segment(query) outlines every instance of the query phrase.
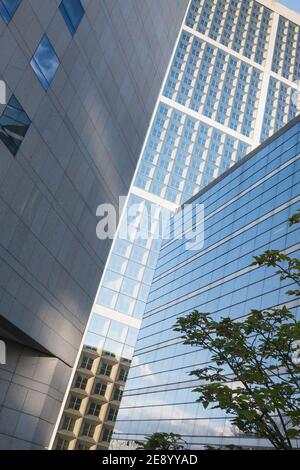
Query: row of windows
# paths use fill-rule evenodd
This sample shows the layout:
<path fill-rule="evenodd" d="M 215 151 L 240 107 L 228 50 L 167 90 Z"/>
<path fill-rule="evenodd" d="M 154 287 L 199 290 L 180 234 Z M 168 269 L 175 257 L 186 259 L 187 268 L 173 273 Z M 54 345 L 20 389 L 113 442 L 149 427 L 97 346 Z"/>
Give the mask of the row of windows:
<path fill-rule="evenodd" d="M 82 429 L 81 436 L 86 436 L 92 438 L 94 437 L 96 426 L 90 423 L 84 423 Z M 58 438 L 55 448 L 57 450 L 70 450 L 70 444 L 71 440 L 66 439 Z M 104 427 L 102 431 L 100 442 L 109 443 L 111 439 L 112 435 L 112 431 L 110 428 Z M 78 441 L 76 445 L 75 450 L 90 450 L 90 445 Z M 71 421 L 68 426 L 72 427 L 73 423 Z M 68 425 L 67 421 L 65 424 Z"/>
<path fill-rule="evenodd" d="M 292 22 L 283 17 L 280 16 L 279 21 L 272 65 L 272 70 L 275 72 L 292 81 L 296 81 L 300 79 L 300 27 Z"/>
<path fill-rule="evenodd" d="M 248 144 L 237 140 L 226 134 L 182 113 L 166 105 L 161 103 L 152 127 L 134 184 L 136 186 L 173 202 L 179 203 L 185 201 L 202 187 L 206 186 L 213 178 L 217 176 L 246 154 L 249 149 Z"/>
<path fill-rule="evenodd" d="M 253 135 L 255 121 L 254 116 L 257 109 L 262 75 L 259 70 L 211 45 L 183 31 L 172 65 L 164 92 L 165 96 L 185 106 L 235 130 L 248 137 Z"/>
<path fill-rule="evenodd" d="M 257 2 L 248 0 L 241 2 L 237 0 L 232 0 L 229 2 L 226 0 L 193 0 L 191 4 L 187 18 L 186 24 L 190 27 L 232 49 L 255 61 L 259 64 L 264 64 L 268 47 L 272 17 L 271 11 Z"/>

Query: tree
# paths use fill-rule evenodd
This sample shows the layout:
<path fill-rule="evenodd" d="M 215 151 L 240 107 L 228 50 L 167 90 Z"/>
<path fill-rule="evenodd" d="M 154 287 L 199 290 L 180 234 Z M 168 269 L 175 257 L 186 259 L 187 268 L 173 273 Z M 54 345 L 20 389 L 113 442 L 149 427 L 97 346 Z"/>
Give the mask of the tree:
<path fill-rule="evenodd" d="M 146 442 L 138 449 L 149 450 L 184 450 L 186 443 L 179 434 L 171 433 L 158 432 L 146 437 Z"/>
<path fill-rule="evenodd" d="M 254 310 L 245 318 L 236 321 L 228 317 L 215 320 L 210 314 L 194 311 L 186 317 L 179 317 L 173 330 L 181 333 L 185 344 L 209 350 L 212 362 L 209 366 L 190 372 L 190 375 L 197 377 L 203 383 L 193 390 L 198 394 L 198 401 L 205 407 L 220 408 L 233 416 L 231 421 L 241 432 L 269 440 L 276 449 L 292 449 L 295 445 L 295 439 L 300 437 L 300 374 L 299 361 L 293 347 L 300 339 L 300 323 L 296 318 L 294 312 L 284 306 L 267 310 Z M 269 250 L 255 258 L 253 265 L 259 267 L 264 266 L 275 268 L 281 280 L 293 281 L 293 290 L 288 291 L 288 295 L 299 298 L 300 294 L 300 260 L 289 256 L 278 250 Z M 291 226 L 300 222 L 300 210 L 288 220 Z"/>

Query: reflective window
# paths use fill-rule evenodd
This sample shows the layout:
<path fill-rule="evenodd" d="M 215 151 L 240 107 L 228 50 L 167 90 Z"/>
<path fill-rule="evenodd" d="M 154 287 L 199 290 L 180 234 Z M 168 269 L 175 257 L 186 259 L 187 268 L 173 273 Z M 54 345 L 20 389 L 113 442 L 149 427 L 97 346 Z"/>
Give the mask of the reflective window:
<path fill-rule="evenodd" d="M 113 357 L 120 356 L 123 348 L 123 346 L 122 344 L 117 342 L 110 339 L 106 339 L 103 353 L 105 353 L 105 354 Z"/>
<path fill-rule="evenodd" d="M 128 328 L 127 326 L 123 324 L 116 321 L 111 321 L 110 327 L 108 333 L 108 337 L 115 340 L 120 342 L 124 342 L 127 334 Z"/>
<path fill-rule="evenodd" d="M 126 344 L 127 344 L 134 347 L 135 346 L 139 331 L 138 329 L 131 327 L 129 327 L 129 329 L 126 340 Z"/>
<path fill-rule="evenodd" d="M 131 316 L 133 312 L 135 303 L 135 299 L 132 298 L 127 296 L 123 295 L 120 294 L 118 298 L 117 304 L 116 307 L 117 311 L 118 311 L 127 315 Z"/>
<path fill-rule="evenodd" d="M 14 95 L 12 95 L 0 118 L 0 139 L 14 156 L 16 155 L 23 140 L 26 134 L 31 123 L 29 118 L 23 109 L 21 105 Z"/>
<path fill-rule="evenodd" d="M 74 35 L 79 25 L 84 14 L 84 10 L 80 0 L 62 0 L 61 4 L 59 5 L 59 9 L 61 13 L 72 36 Z"/>
<path fill-rule="evenodd" d="M 89 331 L 99 334 L 106 337 L 109 326 L 110 320 L 99 315 L 95 314 L 93 314 L 91 322 L 89 327 Z"/>
<path fill-rule="evenodd" d="M 22 0 L 0 0 L 0 14 L 7 25 L 11 20 Z"/>
<path fill-rule="evenodd" d="M 59 60 L 56 54 L 54 49 L 46 35 L 42 39 L 36 50 L 34 55 L 31 60 L 30 64 L 42 86 L 47 91 L 53 79 L 57 69 L 59 65 Z"/>
<path fill-rule="evenodd" d="M 85 339 L 85 348 L 86 348 L 94 350 L 99 350 L 103 348 L 103 343 L 104 345 L 105 338 L 93 333 L 88 332 Z"/>

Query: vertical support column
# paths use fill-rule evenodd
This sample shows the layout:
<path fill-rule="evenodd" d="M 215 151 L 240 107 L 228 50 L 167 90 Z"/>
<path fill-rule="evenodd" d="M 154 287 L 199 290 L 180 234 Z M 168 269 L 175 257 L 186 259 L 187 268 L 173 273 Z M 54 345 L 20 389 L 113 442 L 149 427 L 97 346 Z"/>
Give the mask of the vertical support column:
<path fill-rule="evenodd" d="M 279 14 L 274 11 L 269 43 L 268 50 L 263 76 L 261 91 L 256 119 L 256 123 L 253 138 L 255 147 L 261 143 L 260 140 L 262 130 L 264 114 L 266 103 L 270 79 L 270 75 L 272 67 L 272 63 L 275 46 L 277 32 L 278 28 L 279 18 Z"/>

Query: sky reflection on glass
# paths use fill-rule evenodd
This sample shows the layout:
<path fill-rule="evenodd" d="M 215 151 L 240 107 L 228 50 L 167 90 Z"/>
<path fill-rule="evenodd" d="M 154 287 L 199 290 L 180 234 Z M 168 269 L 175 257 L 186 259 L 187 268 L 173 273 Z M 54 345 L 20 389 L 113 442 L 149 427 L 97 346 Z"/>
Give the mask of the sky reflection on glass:
<path fill-rule="evenodd" d="M 54 49 L 46 35 L 42 39 L 30 63 L 36 75 L 45 90 L 47 91 L 53 79 L 57 69 L 59 65 L 59 60 L 56 54 Z"/>

